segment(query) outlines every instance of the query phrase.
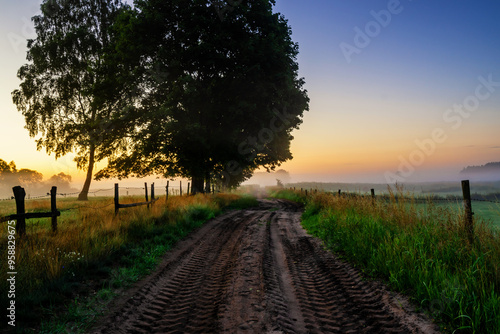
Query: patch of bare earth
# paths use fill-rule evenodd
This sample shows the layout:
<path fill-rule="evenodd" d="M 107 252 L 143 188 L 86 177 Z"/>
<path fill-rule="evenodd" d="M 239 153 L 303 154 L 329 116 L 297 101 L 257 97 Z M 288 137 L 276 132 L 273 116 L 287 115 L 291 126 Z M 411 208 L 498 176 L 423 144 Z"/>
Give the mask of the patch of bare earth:
<path fill-rule="evenodd" d="M 357 270 L 323 249 L 320 242 L 307 234 L 300 224 L 301 213 L 293 203 L 280 200 L 262 200 L 260 206 L 254 209 L 230 212 L 207 223 L 167 254 L 157 271 L 118 299 L 94 328 L 93 333 L 346 333 L 438 333 L 437 328 L 425 317 L 413 311 L 409 303 L 402 297 L 390 292 L 380 283 L 362 280 Z"/>

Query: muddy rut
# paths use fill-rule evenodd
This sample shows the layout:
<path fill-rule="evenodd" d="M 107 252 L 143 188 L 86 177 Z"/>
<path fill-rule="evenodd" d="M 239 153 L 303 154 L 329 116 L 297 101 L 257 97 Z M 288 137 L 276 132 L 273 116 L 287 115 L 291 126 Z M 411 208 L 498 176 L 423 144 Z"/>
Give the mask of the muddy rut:
<path fill-rule="evenodd" d="M 323 249 L 319 241 L 309 236 L 300 225 L 300 212 L 295 204 L 280 200 L 261 200 L 259 208 L 230 212 L 207 223 L 170 252 L 154 274 L 142 281 L 115 302 L 106 316 L 94 328 L 93 333 L 334 333 L 436 333 L 435 327 L 422 316 L 412 311 L 405 299 L 387 291 L 382 284 L 363 280 L 355 269 Z"/>

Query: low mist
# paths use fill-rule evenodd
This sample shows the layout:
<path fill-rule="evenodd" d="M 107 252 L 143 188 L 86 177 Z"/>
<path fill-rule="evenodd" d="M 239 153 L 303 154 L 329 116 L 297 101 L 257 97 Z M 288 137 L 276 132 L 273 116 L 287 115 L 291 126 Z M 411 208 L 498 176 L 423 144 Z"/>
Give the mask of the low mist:
<path fill-rule="evenodd" d="M 49 192 L 52 186 L 56 186 L 58 193 L 76 192 L 71 186 L 72 177 L 70 175 L 63 173 L 52 175 L 49 179 L 45 180 L 43 174 L 35 170 L 27 169 L 23 168 L 18 170 L 14 162 L 12 160 L 9 164 L 0 158 L 0 199 L 5 199 L 13 197 L 12 187 L 19 186 L 25 188 L 27 198 L 39 196 L 42 196 Z"/>

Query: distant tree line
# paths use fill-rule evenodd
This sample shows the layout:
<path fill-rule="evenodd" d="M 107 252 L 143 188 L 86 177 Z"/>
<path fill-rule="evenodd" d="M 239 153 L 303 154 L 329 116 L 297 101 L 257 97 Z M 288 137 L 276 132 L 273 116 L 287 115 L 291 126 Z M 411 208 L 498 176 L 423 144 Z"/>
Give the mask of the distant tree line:
<path fill-rule="evenodd" d="M 45 181 L 43 181 L 43 175 L 39 171 L 28 169 L 17 169 L 16 164 L 12 161 L 8 163 L 0 158 L 0 197 L 7 197 L 12 196 L 12 187 L 20 185 L 34 194 L 47 192 L 52 186 L 58 186 L 58 192 L 63 192 L 74 191 L 71 187 L 71 176 L 62 172 L 54 175 Z"/>
<path fill-rule="evenodd" d="M 463 169 L 459 174 L 465 177 L 470 177 L 481 180 L 485 180 L 500 181 L 500 162 L 491 162 L 484 165 L 476 166 L 469 166 Z"/>
<path fill-rule="evenodd" d="M 461 171 L 461 173 L 470 173 L 491 172 L 496 172 L 500 173 L 500 162 L 492 162 L 488 163 L 484 164 L 486 165 L 474 166 L 468 166 Z"/>
<path fill-rule="evenodd" d="M 37 147 L 58 158 L 70 152 L 76 152 L 76 167 L 87 170 L 87 177 L 78 199 L 86 200 L 93 174 L 97 180 L 102 178 L 156 175 L 191 178 L 193 192 L 202 192 L 214 182 L 225 187 L 237 186 L 259 168 L 271 170 L 293 157 L 290 151 L 291 132 L 299 127 L 309 102 L 303 79 L 298 77 L 298 45 L 292 41 L 290 28 L 282 14 L 273 13 L 274 0 L 241 0 L 224 10 L 224 2 L 212 0 L 136 0 L 133 7 L 118 0 L 44 0 L 41 5 L 41 14 L 33 17 L 37 38 L 28 41 L 27 64 L 19 68 L 20 88 L 12 93 L 14 102 L 25 118 L 29 135 L 37 138 Z M 106 161 L 106 167 L 94 174 L 95 162 Z"/>

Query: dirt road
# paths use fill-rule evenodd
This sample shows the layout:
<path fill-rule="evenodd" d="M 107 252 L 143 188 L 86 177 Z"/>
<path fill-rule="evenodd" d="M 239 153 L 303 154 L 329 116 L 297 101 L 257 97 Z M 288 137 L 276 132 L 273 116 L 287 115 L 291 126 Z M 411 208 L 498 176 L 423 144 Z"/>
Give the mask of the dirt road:
<path fill-rule="evenodd" d="M 108 316 L 100 321 L 93 332 L 98 333 L 338 333 L 435 333 L 435 327 L 416 313 L 409 311 L 410 307 L 404 299 L 388 292 L 381 284 L 362 280 L 357 271 L 325 250 L 317 240 L 309 236 L 300 225 L 300 212 L 295 204 L 280 200 L 262 200 L 260 206 L 254 209 L 230 212 L 207 223 L 169 253 L 156 272 L 138 285 L 115 303 L 110 310 Z"/>

